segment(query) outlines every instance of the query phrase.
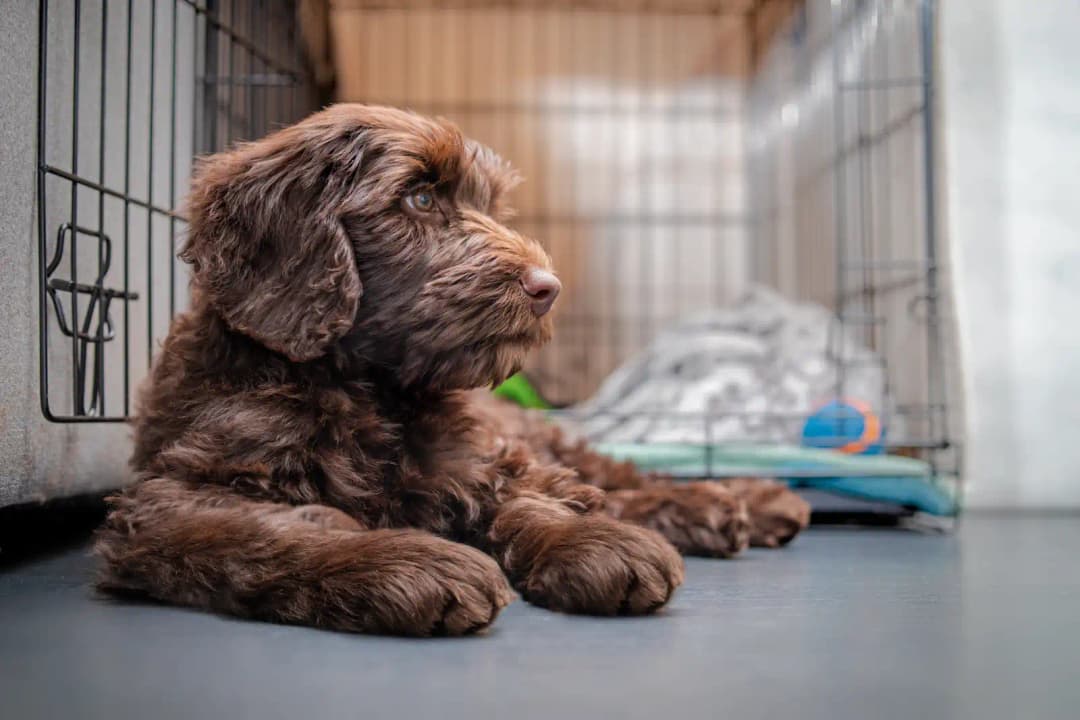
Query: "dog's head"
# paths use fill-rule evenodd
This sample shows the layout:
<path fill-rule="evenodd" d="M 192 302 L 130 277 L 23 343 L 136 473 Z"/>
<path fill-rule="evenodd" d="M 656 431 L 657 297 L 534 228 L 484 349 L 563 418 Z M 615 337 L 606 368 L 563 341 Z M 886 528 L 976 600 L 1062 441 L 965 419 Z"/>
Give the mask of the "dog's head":
<path fill-rule="evenodd" d="M 542 247 L 506 227 L 505 193 L 518 181 L 516 175 L 492 151 L 464 138 L 452 124 L 393 109 L 356 105 L 336 105 L 266 138 L 205 159 L 197 173 L 189 201 L 190 233 L 181 257 L 192 264 L 195 295 L 221 316 L 230 327 L 299 363 L 340 352 L 394 371 L 403 385 L 442 389 L 474 387 L 501 381 L 519 368 L 527 350 L 546 341 L 552 332 L 548 313 L 560 287 Z"/>

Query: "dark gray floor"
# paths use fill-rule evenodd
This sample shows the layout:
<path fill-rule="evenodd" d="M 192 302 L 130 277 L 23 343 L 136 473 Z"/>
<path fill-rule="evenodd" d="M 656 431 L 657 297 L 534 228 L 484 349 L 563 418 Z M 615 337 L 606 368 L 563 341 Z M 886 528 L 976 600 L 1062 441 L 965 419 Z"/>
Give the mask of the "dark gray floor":
<path fill-rule="evenodd" d="M 595 619 L 555 615 L 517 601 L 505 611 L 489 635 L 461 640 L 408 640 L 354 636 L 239 621 L 168 607 L 114 604 L 94 597 L 87 584 L 93 562 L 79 551 L 20 567 L 0 577 L 0 718 L 11 718 L 361 718 L 660 718 L 1080 718 L 1080 520 L 1073 517 L 968 516 L 958 536 L 921 535 L 898 531 L 815 530 L 783 552 L 752 552 L 737 561 L 689 561 L 686 584 L 665 613 L 646 619 Z"/>

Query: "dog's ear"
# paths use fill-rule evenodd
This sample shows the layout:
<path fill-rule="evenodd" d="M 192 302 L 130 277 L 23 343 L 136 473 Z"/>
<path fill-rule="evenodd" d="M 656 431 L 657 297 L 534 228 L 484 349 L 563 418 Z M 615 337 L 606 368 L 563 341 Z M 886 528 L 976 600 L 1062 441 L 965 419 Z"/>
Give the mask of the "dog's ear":
<path fill-rule="evenodd" d="M 298 362 L 320 357 L 352 327 L 362 290 L 352 247 L 338 216 L 340 179 L 332 175 L 346 170 L 328 154 L 324 137 L 321 143 L 293 127 L 259 141 L 204 159 L 197 173 L 188 202 L 189 237 L 179 257 L 192 264 L 196 288 L 233 329 Z M 353 162 L 359 163 L 357 147 Z"/>

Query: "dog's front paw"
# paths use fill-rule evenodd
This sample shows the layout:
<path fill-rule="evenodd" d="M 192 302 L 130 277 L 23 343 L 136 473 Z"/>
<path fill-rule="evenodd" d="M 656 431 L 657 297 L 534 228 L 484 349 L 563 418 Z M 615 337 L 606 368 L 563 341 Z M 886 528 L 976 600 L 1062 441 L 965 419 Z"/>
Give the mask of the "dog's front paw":
<path fill-rule="evenodd" d="M 665 604 L 684 579 L 683 561 L 676 550 L 658 534 L 647 529 L 618 522 L 605 516 L 590 515 L 576 517 L 551 530 L 545 544 L 519 588 L 528 601 L 551 609 L 566 612 L 605 615 L 651 613 Z"/>
<path fill-rule="evenodd" d="M 606 503 L 608 512 L 617 518 L 653 529 L 660 533 L 684 554 L 729 558 L 749 546 L 751 524 L 745 503 L 727 488 L 711 481 L 674 484 L 654 483 L 639 489 L 614 491 L 608 493 Z"/>
<path fill-rule="evenodd" d="M 724 483 L 728 488 L 745 502 L 749 512 L 751 524 L 750 541 L 752 546 L 774 548 L 781 547 L 791 542 L 798 533 L 809 525 L 811 506 L 785 485 L 771 480 L 736 479 Z"/>
<path fill-rule="evenodd" d="M 367 567 L 367 594 L 372 595 L 370 611 L 376 616 L 374 625 L 381 632 L 409 635 L 465 635 L 484 629 L 492 623 L 500 610 L 512 601 L 514 595 L 503 572 L 491 557 L 471 547 L 424 534 L 407 532 L 399 534 L 381 546 L 380 567 Z"/>

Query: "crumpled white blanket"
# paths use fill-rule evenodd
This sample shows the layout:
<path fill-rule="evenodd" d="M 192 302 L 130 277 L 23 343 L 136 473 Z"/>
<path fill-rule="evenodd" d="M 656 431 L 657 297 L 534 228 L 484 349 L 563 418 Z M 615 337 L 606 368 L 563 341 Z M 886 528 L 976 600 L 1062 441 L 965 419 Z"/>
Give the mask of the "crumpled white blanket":
<path fill-rule="evenodd" d="M 832 313 L 817 304 L 792 302 L 767 287 L 754 286 L 731 307 L 706 311 L 690 317 L 658 336 L 646 351 L 618 368 L 602 385 L 596 394 L 573 412 L 576 428 L 594 442 L 677 443 L 757 442 L 798 444 L 806 416 L 822 404 L 838 397 L 857 399 L 883 414 L 889 407 L 882 358 L 853 340 L 854 328 L 843 328 Z"/>

